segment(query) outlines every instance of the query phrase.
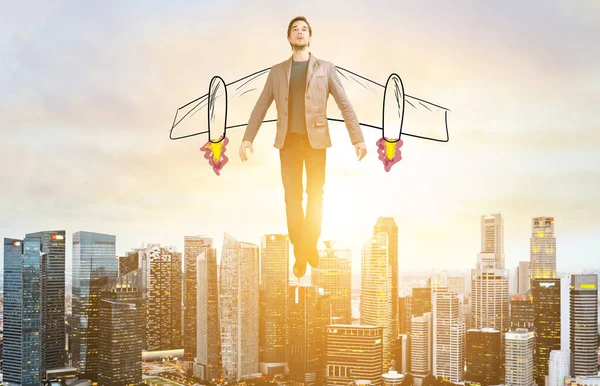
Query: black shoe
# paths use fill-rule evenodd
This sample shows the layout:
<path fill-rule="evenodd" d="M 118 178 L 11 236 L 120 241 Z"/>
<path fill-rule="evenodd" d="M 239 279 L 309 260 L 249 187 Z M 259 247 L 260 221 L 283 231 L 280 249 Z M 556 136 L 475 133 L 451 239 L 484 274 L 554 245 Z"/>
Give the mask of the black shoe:
<path fill-rule="evenodd" d="M 302 278 L 305 274 L 307 269 L 307 262 L 304 260 L 296 258 L 293 268 L 293 273 L 298 279 Z"/>
<path fill-rule="evenodd" d="M 317 268 L 319 263 L 319 253 L 316 244 L 314 246 L 308 247 L 306 249 L 306 256 L 308 263 L 309 264 L 310 264 L 312 268 Z"/>

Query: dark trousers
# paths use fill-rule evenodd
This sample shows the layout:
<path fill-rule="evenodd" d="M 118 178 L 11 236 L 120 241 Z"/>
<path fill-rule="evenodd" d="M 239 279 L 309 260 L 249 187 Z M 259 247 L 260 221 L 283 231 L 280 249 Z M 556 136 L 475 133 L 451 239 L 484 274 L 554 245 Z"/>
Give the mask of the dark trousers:
<path fill-rule="evenodd" d="M 281 172 L 285 195 L 288 232 L 291 243 L 296 247 L 301 244 L 315 248 L 321 233 L 323 198 L 323 189 L 325 181 L 326 159 L 326 149 L 315 149 L 311 147 L 307 133 L 299 134 L 288 132 L 284 145 L 280 150 Z M 303 210 L 303 175 L 304 165 L 306 165 L 307 184 L 306 189 L 307 196 L 306 217 Z"/>

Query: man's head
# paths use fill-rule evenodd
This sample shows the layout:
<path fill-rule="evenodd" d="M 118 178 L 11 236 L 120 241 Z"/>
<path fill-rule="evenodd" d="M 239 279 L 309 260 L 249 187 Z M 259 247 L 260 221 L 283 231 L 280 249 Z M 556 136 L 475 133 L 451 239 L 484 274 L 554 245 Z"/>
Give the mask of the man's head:
<path fill-rule="evenodd" d="M 312 34 L 312 29 L 310 25 L 304 16 L 298 16 L 291 20 L 288 26 L 287 35 L 288 41 L 292 47 L 292 49 L 303 49 L 306 47 L 310 47 L 310 43 Z"/>

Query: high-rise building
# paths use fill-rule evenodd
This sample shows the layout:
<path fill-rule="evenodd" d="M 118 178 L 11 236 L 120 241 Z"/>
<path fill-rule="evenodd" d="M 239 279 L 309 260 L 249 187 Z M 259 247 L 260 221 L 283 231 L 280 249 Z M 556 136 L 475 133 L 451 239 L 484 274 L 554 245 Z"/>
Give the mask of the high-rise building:
<path fill-rule="evenodd" d="M 115 251 L 116 247 L 116 236 L 82 231 L 73 234 L 72 268 L 73 272 L 72 278 L 73 282 L 72 292 L 73 310 L 73 340 L 72 344 L 73 358 L 73 364 L 80 379 L 87 379 L 98 382 L 98 362 L 101 296 L 102 290 L 109 280 L 116 278 L 118 274 L 118 263 Z"/>
<path fill-rule="evenodd" d="M 184 236 L 184 275 L 183 289 L 184 299 L 183 338 L 184 355 L 183 360 L 187 362 L 193 362 L 196 357 L 197 345 L 197 317 L 199 313 L 205 313 L 206 309 L 197 309 L 198 297 L 197 266 L 199 257 L 208 249 L 212 249 L 213 242 L 211 238 L 203 236 Z"/>
<path fill-rule="evenodd" d="M 477 265 L 476 269 L 472 270 L 471 287 L 471 299 L 472 303 L 471 314 L 471 328 L 479 329 L 488 328 L 493 328 L 505 333 L 509 326 L 509 289 L 508 277 L 504 269 L 495 268 L 494 265 L 500 263 L 494 253 L 479 253 Z"/>
<path fill-rule="evenodd" d="M 315 384 L 323 384 L 326 361 L 325 355 L 326 349 L 326 329 L 330 315 L 330 296 L 324 294 L 323 290 L 312 286 L 294 284 L 289 287 L 289 316 L 288 320 L 289 326 L 289 342 L 288 349 L 289 375 L 293 386 L 303 386 Z"/>
<path fill-rule="evenodd" d="M 425 287 L 421 288 L 415 287 L 417 288 L 412 288 L 411 305 L 411 316 L 419 316 L 425 313 L 433 311 L 432 306 L 432 287 Z"/>
<path fill-rule="evenodd" d="M 396 366 L 396 370 L 403 374 L 409 371 L 410 361 L 410 355 L 409 336 L 405 334 L 399 334 L 394 346 L 394 359 Z"/>
<path fill-rule="evenodd" d="M 504 377 L 503 366 L 504 368 L 501 338 L 501 332 L 490 328 L 480 329 L 482 330 L 472 329 L 467 331 L 466 340 L 466 374 L 465 378 L 468 382 L 481 384 L 482 386 L 499 385 Z"/>
<path fill-rule="evenodd" d="M 529 261 L 521 261 L 517 267 L 517 273 L 516 277 L 517 281 L 517 294 L 525 295 L 530 289 L 530 280 L 529 265 Z"/>
<path fill-rule="evenodd" d="M 285 374 L 287 358 L 286 350 L 287 332 L 288 298 L 289 250 L 289 240 L 287 235 L 277 234 L 263 235 L 261 243 L 260 304 L 259 327 L 259 347 L 260 371 L 268 375 Z"/>
<path fill-rule="evenodd" d="M 327 249 L 319 251 L 320 257 L 318 268 L 312 269 L 311 280 L 312 284 L 318 288 L 323 288 L 325 292 L 330 294 L 332 305 L 332 324 L 352 324 L 351 305 L 351 250 L 334 249 L 335 242 L 327 240 L 324 243 Z"/>
<path fill-rule="evenodd" d="M 554 217 L 534 217 L 532 220 L 532 235 L 530 239 L 530 259 L 529 270 L 531 279 L 542 278 L 556 278 L 556 240 L 554 232 Z"/>
<path fill-rule="evenodd" d="M 141 269 L 137 269 L 119 277 L 109 280 L 106 286 L 102 289 L 99 313 L 100 319 L 99 325 L 98 372 L 99 384 L 105 386 L 142 385 L 142 331 L 140 327 L 142 319 L 142 295 L 141 291 L 142 279 Z"/>
<path fill-rule="evenodd" d="M 572 275 L 570 282 L 570 367 L 571 376 L 582 376 L 597 375 L 599 370 L 598 361 L 598 348 L 599 344 L 598 335 L 598 276 L 595 274 L 585 274 L 581 275 Z"/>
<path fill-rule="evenodd" d="M 565 378 L 570 377 L 570 355 L 569 351 L 555 350 L 550 352 L 549 369 L 548 386 L 563 386 L 565 383 Z"/>
<path fill-rule="evenodd" d="M 397 302 L 399 293 L 398 288 L 399 281 L 398 270 L 398 228 L 393 217 L 379 217 L 373 229 L 373 236 L 375 237 L 378 233 L 382 232 L 387 234 L 388 252 L 388 263 L 390 267 L 391 275 L 391 290 L 392 298 L 391 303 L 392 313 L 391 328 L 390 333 L 393 338 L 397 337 L 398 325 L 398 321 L 397 317 L 398 313 L 398 307 Z"/>
<path fill-rule="evenodd" d="M 517 329 L 516 331 L 512 331 L 505 334 L 505 385 L 515 385 L 530 386 L 534 385 L 534 347 L 535 333 L 524 329 Z"/>
<path fill-rule="evenodd" d="M 151 351 L 180 349 L 183 347 L 182 336 L 182 254 L 176 251 L 176 247 L 170 246 L 162 247 L 158 244 L 149 244 L 145 250 L 145 257 L 147 273 L 147 295 L 145 320 L 146 326 L 145 349 Z"/>
<path fill-rule="evenodd" d="M 370 238 L 364 245 L 362 251 L 360 315 L 361 325 L 381 326 L 383 329 L 383 357 L 382 368 L 388 368 L 391 360 L 391 347 L 392 337 L 391 332 L 392 312 L 391 303 L 392 299 L 391 284 L 391 274 L 390 265 L 388 261 L 388 237 L 386 233 L 381 232 Z"/>
<path fill-rule="evenodd" d="M 449 292 L 452 292 L 457 294 L 461 296 L 465 294 L 466 290 L 465 285 L 465 277 L 463 276 L 449 276 L 446 281 Z"/>
<path fill-rule="evenodd" d="M 433 292 L 432 302 L 433 314 L 433 330 L 432 334 L 433 342 L 433 375 L 448 379 L 454 383 L 462 382 L 464 378 L 465 334 L 465 327 L 461 313 L 461 305 L 457 294 L 448 292 L 447 287 L 436 287 Z"/>
<path fill-rule="evenodd" d="M 550 352 L 561 349 L 561 286 L 560 279 L 552 278 L 547 279 L 533 279 L 531 287 L 534 309 L 534 323 L 536 335 L 535 342 L 535 350 L 536 354 L 535 365 L 535 379 L 537 384 L 541 386 L 545 385 L 545 378 L 548 374 L 548 367 Z"/>
<path fill-rule="evenodd" d="M 406 334 L 407 332 L 407 319 L 406 315 L 407 309 L 407 303 L 409 296 L 405 296 L 403 297 L 399 297 L 398 302 L 398 319 L 399 323 L 398 334 Z"/>
<path fill-rule="evenodd" d="M 219 282 L 221 343 L 223 374 L 224 380 L 228 382 L 235 382 L 246 376 L 256 374 L 259 369 L 259 272 L 259 249 L 257 245 L 238 241 L 225 232 L 219 275 Z"/>
<path fill-rule="evenodd" d="M 133 251 L 129 252 L 124 256 L 118 256 L 119 272 L 118 270 L 119 276 L 124 275 L 134 270 L 138 269 L 138 262 L 139 258 L 138 249 Z"/>
<path fill-rule="evenodd" d="M 504 270 L 504 224 L 502 215 L 499 213 L 481 215 L 481 253 L 489 254 L 493 254 L 492 268 Z"/>
<path fill-rule="evenodd" d="M 354 381 L 362 380 L 367 381 L 374 386 L 381 386 L 382 365 L 382 348 L 383 334 L 382 327 L 358 325 L 327 325 L 327 367 L 326 371 L 327 377 L 327 386 L 347 385 Z"/>
<path fill-rule="evenodd" d="M 4 238 L 4 264 L 3 355 L 3 381 L 7 384 L 30 385 L 40 385 L 42 378 L 41 374 L 42 302 L 41 279 L 41 269 L 42 261 L 45 257 L 42 251 L 40 239 L 35 237 L 27 237 L 23 240 Z"/>
<path fill-rule="evenodd" d="M 432 341 L 433 343 L 432 332 L 433 319 L 431 311 L 419 316 L 413 316 L 411 322 L 410 348 L 411 354 L 411 374 L 416 378 L 420 378 L 421 380 L 429 374 L 432 370 Z"/>
<path fill-rule="evenodd" d="M 201 249 L 196 259 L 196 298 L 197 322 L 196 355 L 194 367 L 194 376 L 210 381 L 222 379 L 221 341 L 219 311 L 219 298 L 217 253 L 214 247 Z M 212 239 L 210 244 L 212 247 Z"/>
<path fill-rule="evenodd" d="M 66 239 L 64 230 L 38 232 L 29 234 L 25 236 L 37 238 L 41 241 L 41 250 L 43 257 L 41 264 L 42 323 L 41 340 L 41 375 L 44 379 L 47 370 L 64 368 L 66 362 L 65 339 L 66 339 L 65 326 L 65 245 Z"/>
<path fill-rule="evenodd" d="M 534 308 L 532 298 L 531 296 L 519 295 L 511 296 L 510 305 L 510 327 L 511 331 L 521 328 L 533 329 L 534 323 Z"/>

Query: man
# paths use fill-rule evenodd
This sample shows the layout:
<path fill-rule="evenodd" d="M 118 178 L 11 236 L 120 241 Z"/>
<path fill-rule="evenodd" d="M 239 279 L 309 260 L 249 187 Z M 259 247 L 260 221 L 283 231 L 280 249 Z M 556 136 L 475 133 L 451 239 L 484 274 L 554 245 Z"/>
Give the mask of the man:
<path fill-rule="evenodd" d="M 292 57 L 274 66 L 270 70 L 263 90 L 250 117 L 239 152 L 242 161 L 248 161 L 246 149 L 253 153 L 252 143 L 271 104 L 275 100 L 277 111 L 277 128 L 274 146 L 280 150 L 281 174 L 284 187 L 288 230 L 290 240 L 294 247 L 295 262 L 293 270 L 295 276 L 299 278 L 305 275 L 307 262 L 314 268 L 318 267 L 319 257 L 317 246 L 321 231 L 323 192 L 326 166 L 326 149 L 331 146 L 326 110 L 329 93 L 332 94 L 341 112 L 352 143 L 360 160 L 366 155 L 366 149 L 359 123 L 332 63 L 318 59 L 308 51 L 313 30 L 305 17 L 298 16 L 288 24 L 287 37 L 293 51 Z M 306 167 L 307 181 L 307 208 L 305 217 L 302 205 L 303 197 L 303 175 L 304 163 Z"/>

